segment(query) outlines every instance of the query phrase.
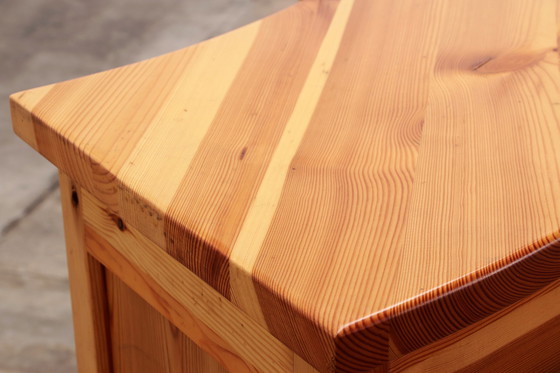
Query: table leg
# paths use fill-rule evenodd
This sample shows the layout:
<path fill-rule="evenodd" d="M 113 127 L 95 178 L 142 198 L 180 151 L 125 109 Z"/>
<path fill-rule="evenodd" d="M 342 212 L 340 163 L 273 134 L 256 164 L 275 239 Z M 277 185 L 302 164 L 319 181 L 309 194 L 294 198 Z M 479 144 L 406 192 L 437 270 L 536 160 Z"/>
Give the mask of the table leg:
<path fill-rule="evenodd" d="M 70 178 L 61 172 L 59 178 L 63 215 L 72 305 L 77 362 L 79 372 L 111 372 L 111 364 L 108 327 L 108 312 L 104 269 L 101 264 L 88 254 L 85 247 L 84 230 L 80 200 L 80 188 L 74 185 Z"/>

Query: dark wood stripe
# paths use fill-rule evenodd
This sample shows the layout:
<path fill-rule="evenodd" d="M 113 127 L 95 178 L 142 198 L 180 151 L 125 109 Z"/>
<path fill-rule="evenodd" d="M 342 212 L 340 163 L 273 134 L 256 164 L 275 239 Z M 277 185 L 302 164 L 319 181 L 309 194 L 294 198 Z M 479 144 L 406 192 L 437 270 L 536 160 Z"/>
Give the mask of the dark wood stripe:
<path fill-rule="evenodd" d="M 429 6 L 415 13 L 410 11 L 415 5 L 413 1 L 377 2 L 358 0 L 354 6 L 334 64 L 308 129 L 292 162 L 277 209 L 254 270 L 254 279 L 267 279 L 256 283 L 262 309 L 269 310 L 265 316 L 273 334 L 282 340 L 291 340 L 296 351 L 318 367 L 325 363 L 321 356 L 334 354 L 333 338 L 340 326 L 359 317 L 391 295 L 386 289 L 394 276 L 394 267 L 385 264 L 398 260 L 398 244 L 404 225 L 404 218 L 412 183 L 423 114 L 428 95 L 426 78 L 433 67 L 434 57 L 428 42 L 436 31 L 431 18 L 436 16 Z M 426 42 L 418 44 L 395 26 L 404 22 L 418 32 Z M 315 329 L 309 326 L 309 319 L 323 326 L 321 333 L 332 338 L 319 338 Z M 401 81 L 418 95 L 403 95 L 395 80 Z M 371 33 L 360 31 L 375 23 L 379 32 Z M 320 368 L 334 370 L 334 361 Z M 298 330 L 299 338 L 293 336 L 293 330 Z M 395 44 L 400 45 L 395 50 L 388 47 Z"/>
<path fill-rule="evenodd" d="M 228 254 L 239 231 L 248 208 L 257 191 L 269 161 L 292 111 L 331 19 L 335 8 L 332 2 L 310 3 L 305 2 L 263 21 L 253 45 L 229 91 L 173 199 L 167 212 L 165 221 L 166 243 L 168 252 L 229 299 L 229 275 Z M 286 30 L 279 34 L 278 29 Z"/>

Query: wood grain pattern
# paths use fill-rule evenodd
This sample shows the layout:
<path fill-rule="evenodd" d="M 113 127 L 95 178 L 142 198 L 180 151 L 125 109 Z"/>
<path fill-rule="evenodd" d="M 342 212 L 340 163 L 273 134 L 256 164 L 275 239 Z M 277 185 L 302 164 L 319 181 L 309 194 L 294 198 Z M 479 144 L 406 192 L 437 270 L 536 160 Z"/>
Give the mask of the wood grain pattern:
<path fill-rule="evenodd" d="M 80 188 L 71 181 L 66 174 L 60 173 L 59 178 L 66 245 L 72 305 L 75 343 L 78 369 L 82 372 L 89 373 L 111 372 L 112 362 L 108 331 L 108 325 L 107 290 L 105 280 L 104 268 L 87 253 L 85 246 L 85 237 Z"/>
<path fill-rule="evenodd" d="M 119 223 L 118 217 L 108 211 L 108 207 L 82 189 L 82 205 L 85 224 L 85 239 L 88 252 L 159 312 L 168 319 L 186 335 L 230 372 L 292 372 L 294 364 L 294 353 L 270 334 L 254 320 L 249 317 L 192 272 L 168 255 L 133 227 Z"/>
<path fill-rule="evenodd" d="M 182 333 L 113 274 L 107 270 L 106 274 L 109 305 L 111 318 L 110 322 L 111 342 L 114 372 L 149 372 L 174 373 L 189 372 L 212 373 L 223 373 L 227 372 L 217 361 L 203 351 L 191 340 Z"/>
<path fill-rule="evenodd" d="M 556 372 L 560 367 L 560 323 L 560 303 L 558 299 L 560 292 L 560 281 L 556 281 L 536 293 L 454 334 L 405 355 L 394 358 L 386 367 L 392 372 L 460 371 L 465 372 L 520 372 Z"/>
<path fill-rule="evenodd" d="M 560 94 L 558 0 L 459 0 L 455 1 L 387 0 L 308 0 L 235 31 L 188 48 L 139 63 L 55 85 L 17 93 L 10 98 L 15 131 L 132 229 L 136 230 L 222 295 L 260 327 L 320 371 L 367 371 L 432 344 L 500 312 L 560 278 Z"/>
<path fill-rule="evenodd" d="M 174 354 L 176 349 L 163 351 L 150 335 L 156 333 L 167 335 L 167 330 L 174 327 L 161 319 L 163 315 L 231 371 L 245 371 L 248 366 L 238 360 L 243 357 L 262 371 L 274 371 L 279 367 L 296 372 L 313 372 L 317 371 L 297 355 L 293 356 L 293 367 L 290 361 L 290 352 L 274 355 L 273 351 L 280 351 L 274 337 L 258 331 L 260 327 L 192 273 L 164 253 L 134 228 L 121 226 L 107 208 L 87 192 L 82 190 L 82 209 L 86 226 L 86 242 L 88 251 L 139 293 L 160 312 L 146 311 L 145 301 L 123 289 L 128 287 L 114 276 L 108 282 L 109 304 L 128 311 L 127 325 L 120 324 L 113 329 L 124 329 L 117 345 L 123 344 L 122 338 L 134 340 L 141 345 L 138 349 L 126 352 L 125 356 L 117 351 L 112 341 L 115 367 L 134 368 L 148 356 L 169 369 L 173 369 L 190 354 Z M 488 370 L 494 367 L 531 371 L 555 372 L 560 365 L 560 333 L 557 327 L 560 310 L 560 279 L 533 294 L 451 335 L 405 355 L 392 351 L 391 362 L 377 371 L 459 371 Z M 240 339 L 250 348 L 244 352 L 235 347 Z M 511 354 L 521 349 L 524 353 L 512 357 Z M 181 279 L 181 286 L 174 285 L 175 279 Z M 177 340 L 172 338 L 171 345 L 176 347 Z M 166 358 L 175 362 L 162 363 Z M 112 326 L 115 318 L 112 314 Z M 142 356 L 136 356 L 142 350 Z"/>

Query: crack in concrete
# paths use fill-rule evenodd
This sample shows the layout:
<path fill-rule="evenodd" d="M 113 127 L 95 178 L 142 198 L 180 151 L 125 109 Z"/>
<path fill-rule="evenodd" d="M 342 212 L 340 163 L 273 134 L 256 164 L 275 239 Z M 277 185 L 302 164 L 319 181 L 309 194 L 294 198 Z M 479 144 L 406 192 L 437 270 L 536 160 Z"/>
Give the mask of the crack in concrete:
<path fill-rule="evenodd" d="M 53 193 L 58 189 L 58 178 L 53 177 L 49 185 L 33 200 L 23 209 L 21 214 L 8 222 L 2 229 L 0 235 L 0 239 L 4 238 L 4 237 L 21 224 L 21 222 L 27 218 L 31 214 Z"/>

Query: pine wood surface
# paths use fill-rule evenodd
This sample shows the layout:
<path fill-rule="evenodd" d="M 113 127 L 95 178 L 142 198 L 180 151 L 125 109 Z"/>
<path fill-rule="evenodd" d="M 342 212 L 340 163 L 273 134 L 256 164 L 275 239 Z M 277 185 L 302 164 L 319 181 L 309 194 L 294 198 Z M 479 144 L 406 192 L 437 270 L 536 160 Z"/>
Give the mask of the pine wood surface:
<path fill-rule="evenodd" d="M 126 354 L 124 365 L 119 358 L 123 355 L 114 355 L 115 367 L 128 368 L 149 357 L 172 371 L 182 371 L 176 354 L 170 353 L 183 348 L 183 338 L 165 338 L 167 350 L 162 352 L 161 345 L 152 343 L 154 332 L 166 336 L 171 325 L 175 325 L 184 335 L 231 372 L 257 371 L 266 372 L 286 371 L 300 373 L 317 371 L 298 355 L 294 354 L 216 291 L 190 271 L 170 257 L 133 227 L 122 229 L 105 206 L 86 191 L 81 192 L 86 247 L 89 253 L 113 274 L 110 281 L 121 283 L 145 298 L 141 303 L 132 293 L 113 295 L 110 303 L 125 308 L 137 318 L 136 328 L 129 324 L 112 325 L 121 340 L 130 340 L 138 349 Z M 403 356 L 391 350 L 389 362 L 376 368 L 371 372 L 447 372 L 462 371 L 466 372 L 497 371 L 557 372 L 560 368 L 560 280 L 556 280 L 533 294 L 453 334 Z M 180 361 L 188 361 L 191 350 L 183 350 Z M 158 312 L 146 312 L 145 302 Z M 146 372 L 161 371 L 153 364 Z M 164 357 L 175 362 L 163 363 Z M 162 315 L 171 322 L 164 322 L 162 317 L 157 315 Z"/>
<path fill-rule="evenodd" d="M 458 332 L 389 362 L 385 368 L 391 372 L 526 372 L 557 372 L 560 368 L 560 301 L 560 282 L 558 280 L 534 294 Z"/>
<path fill-rule="evenodd" d="M 115 275 L 107 270 L 106 278 L 111 319 L 111 343 L 113 363 L 113 371 L 122 373 L 147 372 L 177 373 L 182 372 L 220 373 L 228 372 L 217 361 L 203 351 L 199 347 L 159 313 L 152 308 L 137 294 L 128 287 Z"/>
<path fill-rule="evenodd" d="M 271 335 L 260 325 L 192 272 L 168 255 L 135 228 L 118 224 L 114 215 L 98 200 L 86 191 L 82 191 L 83 219 L 85 223 L 85 241 L 88 252 L 161 314 L 230 372 L 292 372 L 297 361 L 301 360 L 287 347 Z"/>
<path fill-rule="evenodd" d="M 85 241 L 85 230 L 83 216 L 83 207 L 80 203 L 82 191 L 80 187 L 76 185 L 65 174 L 59 173 L 59 179 L 66 245 L 70 288 L 72 303 L 72 310 L 77 363 L 80 372 L 90 373 L 111 372 L 112 362 L 109 340 L 109 327 L 104 268 L 87 253 Z"/>
<path fill-rule="evenodd" d="M 554 0 L 528 1 L 308 0 L 238 30 L 170 54 L 90 76 L 14 94 L 11 99 L 13 127 L 22 138 L 105 205 L 124 225 L 133 227 L 229 300 L 261 327 L 321 371 L 364 371 L 419 349 L 475 323 L 538 291 L 560 277 L 560 70 L 558 64 L 558 2 Z"/>

